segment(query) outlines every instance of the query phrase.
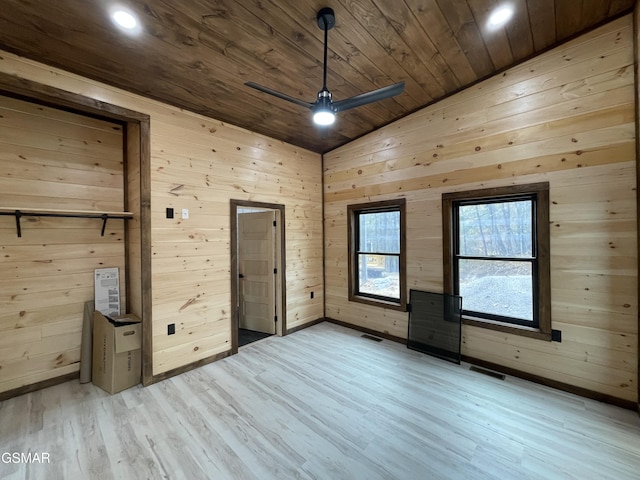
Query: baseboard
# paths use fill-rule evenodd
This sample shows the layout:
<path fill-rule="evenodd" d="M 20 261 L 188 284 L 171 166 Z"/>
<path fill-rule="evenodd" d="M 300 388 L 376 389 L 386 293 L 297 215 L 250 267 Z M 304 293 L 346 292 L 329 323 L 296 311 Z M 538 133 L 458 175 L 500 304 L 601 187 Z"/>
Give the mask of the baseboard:
<path fill-rule="evenodd" d="M 229 350 L 218 354 L 181 367 L 176 368 L 169 371 L 154 375 L 147 381 L 143 383 L 145 387 L 189 371 L 217 361 L 232 355 L 232 351 Z M 286 334 L 291 334 L 301 330 L 325 321 L 326 319 L 322 318 L 290 329 L 287 329 Z"/>
<path fill-rule="evenodd" d="M 504 366 L 472 357 L 462 355 L 462 361 L 476 365 L 512 376 L 574 394 L 587 398 L 610 404 L 627 409 L 638 411 L 638 405 L 636 402 L 623 399 L 591 390 L 557 381 Z"/>
<path fill-rule="evenodd" d="M 0 402 L 18 396 L 36 391 L 70 381 L 72 380 L 79 379 L 80 375 L 80 371 L 74 372 L 32 384 L 27 385 L 3 392 L 0 392 Z"/>
<path fill-rule="evenodd" d="M 287 328 L 286 335 L 287 335 L 303 330 L 312 326 L 316 325 L 325 321 L 325 318 L 323 317 L 301 325 L 288 329 Z"/>
<path fill-rule="evenodd" d="M 232 350 L 227 350 L 227 351 L 202 359 L 184 366 L 179 367 L 153 376 L 147 381 L 143 383 L 144 386 L 148 386 L 178 375 L 214 362 L 232 355 Z"/>
<path fill-rule="evenodd" d="M 331 323 L 355 330 L 374 336 L 375 336 L 406 345 L 407 339 L 388 334 L 364 327 L 363 327 L 338 320 L 327 317 L 325 317 L 324 320 Z"/>
<path fill-rule="evenodd" d="M 148 386 L 175 376 L 217 361 L 232 355 L 232 351 L 229 350 L 218 354 L 178 368 L 152 376 L 148 381 L 144 383 L 144 386 Z M 286 330 L 287 335 L 312 326 L 325 321 L 324 317 L 311 322 Z"/>
<path fill-rule="evenodd" d="M 634 402 L 580 387 L 575 386 L 483 360 L 463 355 L 462 361 L 529 381 L 598 401 L 614 405 L 640 413 L 640 404 Z M 79 379 L 79 372 L 73 372 L 68 374 L 3 392 L 0 392 L 0 402 L 12 398 L 73 380 Z M 327 317 L 325 317 L 287 330 L 288 335 L 325 321 L 368 334 L 406 345 L 406 339 Z M 192 363 L 151 377 L 151 381 L 143 385 L 147 386 L 225 358 L 231 355 L 231 349 Z"/>
<path fill-rule="evenodd" d="M 636 411 L 640 414 L 640 403 L 623 399 L 580 387 L 575 386 L 543 377 L 508 367 L 503 366 L 469 356 L 462 355 L 462 361 L 526 380 L 587 398 L 614 405 L 619 407 Z M 406 339 L 345 322 L 325 317 L 325 321 L 375 336 L 386 339 L 406 345 L 407 341 Z"/>

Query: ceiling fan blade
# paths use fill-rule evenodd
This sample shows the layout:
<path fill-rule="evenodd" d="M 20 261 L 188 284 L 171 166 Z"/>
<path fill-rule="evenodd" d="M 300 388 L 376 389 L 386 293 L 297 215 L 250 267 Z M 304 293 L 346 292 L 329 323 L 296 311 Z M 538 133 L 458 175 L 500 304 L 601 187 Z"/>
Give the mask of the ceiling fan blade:
<path fill-rule="evenodd" d="M 332 105 L 336 112 L 350 109 L 392 97 L 403 92 L 405 84 L 405 82 L 403 81 L 398 83 L 352 97 L 332 103 Z"/>
<path fill-rule="evenodd" d="M 260 85 L 253 82 L 246 82 L 245 85 L 255 89 L 274 96 L 307 108 L 312 108 L 314 105 L 314 103 L 307 102 L 288 95 L 266 87 Z"/>

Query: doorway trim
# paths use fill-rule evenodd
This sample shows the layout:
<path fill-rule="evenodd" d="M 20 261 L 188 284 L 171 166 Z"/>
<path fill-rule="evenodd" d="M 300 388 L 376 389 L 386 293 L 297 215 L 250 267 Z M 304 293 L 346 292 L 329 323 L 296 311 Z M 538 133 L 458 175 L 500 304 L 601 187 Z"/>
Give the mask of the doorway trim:
<path fill-rule="evenodd" d="M 231 266 L 230 276 L 231 286 L 231 338 L 232 354 L 238 354 L 239 302 L 239 296 L 238 281 L 239 277 L 238 260 L 238 226 L 237 217 L 239 208 L 255 208 L 275 210 L 276 214 L 278 233 L 276 242 L 276 266 L 278 273 L 276 281 L 276 292 L 280 291 L 277 308 L 278 316 L 278 323 L 276 327 L 276 335 L 282 336 L 286 335 L 286 253 L 285 220 L 285 206 L 280 204 L 230 199 L 230 219 L 231 223 L 230 234 Z"/>

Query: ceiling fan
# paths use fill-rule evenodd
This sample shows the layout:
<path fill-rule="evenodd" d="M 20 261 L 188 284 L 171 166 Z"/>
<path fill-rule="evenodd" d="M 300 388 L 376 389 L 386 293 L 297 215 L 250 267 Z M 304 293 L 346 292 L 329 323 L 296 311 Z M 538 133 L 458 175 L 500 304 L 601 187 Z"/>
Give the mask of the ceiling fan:
<path fill-rule="evenodd" d="M 401 82 L 339 101 L 332 101 L 332 95 L 326 86 L 327 74 L 328 31 L 335 26 L 335 15 L 333 9 L 326 7 L 320 10 L 317 14 L 318 27 L 324 31 L 324 51 L 323 84 L 322 89 L 318 92 L 316 101 L 312 103 L 299 99 L 252 82 L 246 82 L 245 85 L 271 95 L 310 109 L 313 113 L 313 121 L 319 125 L 329 125 L 333 124 L 337 112 L 346 110 L 382 100 L 400 94 L 404 90 L 405 82 Z"/>

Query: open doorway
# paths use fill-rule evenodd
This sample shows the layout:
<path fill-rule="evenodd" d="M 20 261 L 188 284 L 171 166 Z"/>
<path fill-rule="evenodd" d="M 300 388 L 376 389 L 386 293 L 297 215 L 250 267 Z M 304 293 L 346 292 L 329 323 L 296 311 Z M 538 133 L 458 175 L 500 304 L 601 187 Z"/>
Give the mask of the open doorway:
<path fill-rule="evenodd" d="M 238 348 L 271 335 L 281 335 L 286 332 L 284 308 L 285 303 L 284 280 L 284 205 L 231 200 L 231 261 L 232 303 L 232 352 L 237 354 Z"/>

